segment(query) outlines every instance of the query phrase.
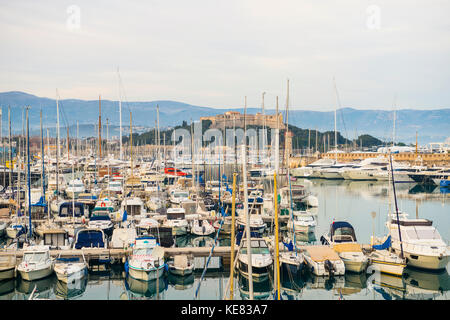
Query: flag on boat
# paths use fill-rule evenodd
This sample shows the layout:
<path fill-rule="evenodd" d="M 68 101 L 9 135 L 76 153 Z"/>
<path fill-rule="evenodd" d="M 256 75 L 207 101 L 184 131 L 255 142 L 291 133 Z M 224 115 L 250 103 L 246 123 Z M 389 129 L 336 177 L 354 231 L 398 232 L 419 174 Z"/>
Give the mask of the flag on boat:
<path fill-rule="evenodd" d="M 125 222 L 127 219 L 127 211 L 125 210 L 123 214 L 122 222 Z"/>

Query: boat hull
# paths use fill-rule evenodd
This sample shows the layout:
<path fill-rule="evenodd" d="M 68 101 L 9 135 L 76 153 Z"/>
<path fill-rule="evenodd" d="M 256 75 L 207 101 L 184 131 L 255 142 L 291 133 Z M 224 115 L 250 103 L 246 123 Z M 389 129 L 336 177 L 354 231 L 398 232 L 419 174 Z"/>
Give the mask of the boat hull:
<path fill-rule="evenodd" d="M 422 269 L 433 270 L 438 270 L 445 269 L 449 261 L 449 256 L 444 256 L 440 259 L 439 256 L 415 255 L 405 251 L 405 258 L 407 258 L 407 265 L 410 266 Z"/>
<path fill-rule="evenodd" d="M 360 273 L 366 270 L 366 269 L 368 265 L 368 260 L 362 261 L 357 261 L 346 259 L 341 257 L 341 258 L 343 261 L 345 266 L 345 270 L 351 272 L 356 273 Z"/>
<path fill-rule="evenodd" d="M 4 268 L 0 268 L 0 280 L 4 280 L 8 279 L 15 278 L 16 273 L 15 270 L 15 266 L 10 266 L 12 267 Z"/>
<path fill-rule="evenodd" d="M 138 280 L 149 281 L 154 280 L 162 276 L 164 272 L 164 266 L 161 266 L 156 269 L 146 270 L 140 269 L 136 269 L 130 266 L 129 269 L 129 275 L 133 278 Z"/>
<path fill-rule="evenodd" d="M 188 268 L 184 269 L 172 267 L 169 267 L 169 272 L 172 274 L 180 276 L 185 276 L 189 275 L 193 273 L 193 268 Z"/>
<path fill-rule="evenodd" d="M 53 273 L 53 266 L 49 266 L 43 269 L 28 271 L 18 269 L 19 272 L 23 280 L 32 281 L 37 280 L 48 277 L 49 276 Z"/>
<path fill-rule="evenodd" d="M 78 270 L 74 272 L 69 273 L 59 272 L 55 267 L 55 273 L 58 279 L 59 280 L 67 284 L 73 283 L 78 280 L 82 279 L 87 273 L 87 269 L 85 268 Z"/>
<path fill-rule="evenodd" d="M 396 276 L 402 276 L 403 272 L 403 271 L 406 266 L 405 264 L 388 262 L 386 261 L 372 259 L 370 265 L 367 269 L 367 273 L 375 272 L 375 271 L 379 272 Z"/>

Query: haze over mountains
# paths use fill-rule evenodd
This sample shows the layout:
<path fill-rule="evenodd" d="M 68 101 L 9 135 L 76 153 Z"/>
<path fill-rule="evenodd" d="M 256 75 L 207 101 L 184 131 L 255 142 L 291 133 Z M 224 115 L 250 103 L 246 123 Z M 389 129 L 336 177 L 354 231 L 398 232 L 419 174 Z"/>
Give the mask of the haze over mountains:
<path fill-rule="evenodd" d="M 189 122 L 198 120 L 202 116 L 209 116 L 223 113 L 230 110 L 197 106 L 175 101 L 161 100 L 145 102 L 122 102 L 122 123 L 126 129 L 123 135 L 128 135 L 130 109 L 132 112 L 133 132 L 142 132 L 154 128 L 156 119 L 156 105 L 160 107 L 160 127 L 180 125 L 183 120 Z M 29 113 L 31 134 L 39 134 L 40 112 L 42 107 L 43 113 L 44 135 L 48 127 L 51 136 L 55 136 L 56 118 L 56 100 L 17 91 L 0 93 L 0 104 L 3 113 L 2 122 L 2 136 L 8 135 L 8 105 L 11 109 L 12 133 L 18 133 L 22 131 L 23 106 L 31 106 Z M 407 143 L 415 142 L 416 130 L 419 137 L 419 145 L 431 142 L 441 142 L 450 136 L 450 108 L 430 110 L 401 109 L 400 106 L 396 112 L 396 141 L 401 141 Z M 342 108 L 337 111 L 337 129 L 343 136 L 352 139 L 361 134 L 369 134 L 385 141 L 392 141 L 393 127 L 393 111 L 381 110 L 360 110 L 352 108 Z M 99 100 L 64 99 L 59 101 L 60 111 L 60 131 L 61 137 L 66 137 L 66 126 L 69 125 L 70 134 L 73 138 L 76 134 L 76 121 L 79 120 L 80 137 L 96 135 L 95 126 L 98 122 Z M 289 117 L 289 123 L 301 128 L 314 129 L 321 131 L 334 130 L 334 111 L 320 111 L 298 110 L 296 106 L 290 106 Z M 101 100 L 102 123 L 105 127 L 107 118 L 109 122 L 109 137 L 118 136 L 119 114 L 119 101 Z M 261 108 L 248 108 L 247 113 L 252 114 L 261 112 Z M 266 114 L 273 114 L 276 110 L 266 109 Z M 243 108 L 231 108 L 242 113 Z M 106 139 L 106 128 L 103 128 L 103 135 Z M 284 106 L 279 109 L 284 114 Z"/>

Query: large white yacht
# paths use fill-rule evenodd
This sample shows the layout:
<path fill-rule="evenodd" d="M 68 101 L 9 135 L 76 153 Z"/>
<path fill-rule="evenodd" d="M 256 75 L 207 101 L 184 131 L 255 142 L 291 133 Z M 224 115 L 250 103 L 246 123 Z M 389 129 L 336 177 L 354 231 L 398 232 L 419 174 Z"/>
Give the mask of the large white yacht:
<path fill-rule="evenodd" d="M 446 268 L 449 260 L 450 250 L 446 243 L 444 242 L 436 228 L 432 224 L 432 220 L 422 219 L 409 219 L 407 213 L 399 213 L 399 220 L 394 212 L 386 224 L 392 239 L 392 247 L 395 253 L 400 255 L 402 250 L 408 266 L 411 266 L 426 269 L 437 270 Z M 401 243 L 398 229 L 400 225 Z"/>

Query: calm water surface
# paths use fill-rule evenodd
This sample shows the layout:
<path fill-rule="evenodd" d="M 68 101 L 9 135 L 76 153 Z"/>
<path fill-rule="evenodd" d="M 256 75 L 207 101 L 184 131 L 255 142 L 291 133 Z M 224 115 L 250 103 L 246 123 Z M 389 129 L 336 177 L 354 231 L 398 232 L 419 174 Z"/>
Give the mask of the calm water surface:
<path fill-rule="evenodd" d="M 199 267 L 190 277 L 165 276 L 158 281 L 144 282 L 126 277 L 122 266 L 115 266 L 109 271 L 98 271 L 90 272 L 87 278 L 68 287 L 57 280 L 55 275 L 38 281 L 28 282 L 19 278 L 12 280 L 0 282 L 0 300 L 16 300 L 27 299 L 36 285 L 40 298 L 58 299 L 103 300 L 134 299 L 178 299 L 189 300 L 194 298 L 200 280 L 204 258 L 198 258 L 194 264 Z M 377 277 L 363 274 L 347 274 L 343 276 L 331 278 L 308 275 L 294 279 L 288 274 L 281 274 L 282 299 L 322 299 L 326 300 L 349 299 L 389 300 L 394 299 L 442 299 L 446 300 L 450 298 L 450 277 L 447 270 L 437 273 L 426 272 L 421 270 L 405 269 L 405 276 L 401 278 L 382 275 Z M 389 208 L 387 183 L 379 182 L 363 182 L 317 180 L 299 180 L 293 183 L 306 184 L 319 200 L 319 206 L 316 210 L 318 223 L 315 233 L 315 239 L 328 232 L 329 226 L 333 220 L 346 220 L 354 226 L 359 243 L 370 243 L 371 234 L 381 237 L 386 234 L 385 222 Z M 399 209 L 408 213 L 411 218 L 417 217 L 431 219 L 445 241 L 450 240 L 450 197 L 448 191 L 438 188 L 425 188 L 412 184 L 396 184 Z M 228 283 L 229 272 L 221 267 L 218 257 L 210 263 L 211 269 L 203 279 L 199 293 L 198 299 L 223 299 L 223 292 Z M 248 299 L 248 281 L 238 273 L 234 280 L 234 299 Z M 265 282 L 254 284 L 254 294 L 256 299 L 273 299 L 272 283 L 270 279 Z M 193 237 L 176 239 L 179 246 L 203 245 Z M 229 245 L 229 239 L 223 239 L 219 242 L 223 245 Z M 302 243 L 309 239 L 297 239 Z M 316 243 L 313 237 L 309 243 Z"/>

